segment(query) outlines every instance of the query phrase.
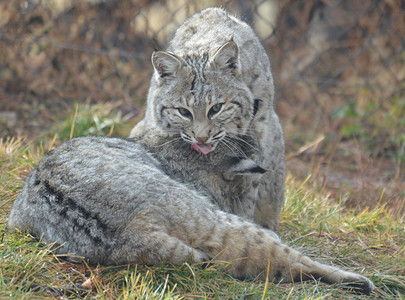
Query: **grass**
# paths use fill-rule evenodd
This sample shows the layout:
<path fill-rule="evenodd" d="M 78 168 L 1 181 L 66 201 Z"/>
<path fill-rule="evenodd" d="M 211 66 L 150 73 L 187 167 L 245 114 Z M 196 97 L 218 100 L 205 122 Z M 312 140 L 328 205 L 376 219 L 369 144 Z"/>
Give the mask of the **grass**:
<path fill-rule="evenodd" d="M 91 135 L 94 136 L 104 136 L 108 135 L 125 136 L 126 134 L 131 128 L 127 121 L 128 116 L 124 119 L 113 104 L 109 103 L 102 103 L 90 105 L 89 102 L 81 105 L 76 104 L 74 111 L 71 117 L 56 123 L 50 130 L 51 135 L 56 133 L 55 137 L 58 141 L 62 141 L 74 137 Z"/>
<path fill-rule="evenodd" d="M 22 138 L 0 139 L 0 298 L 44 298 L 145 299 L 328 299 L 365 299 L 335 285 L 328 285 L 316 282 L 289 284 L 266 284 L 261 280 L 239 281 L 226 274 L 220 264 L 204 267 L 186 263 L 180 266 L 161 265 L 152 267 L 132 265 L 116 266 L 88 266 L 85 262 L 74 264 L 65 261 L 51 251 L 49 247 L 26 233 L 9 231 L 7 220 L 13 201 L 21 189 L 24 179 L 40 160 L 44 153 L 63 140 L 73 136 L 91 134 L 89 128 L 102 129 L 94 134 L 115 134 L 114 122 L 123 122 L 109 109 L 80 106 L 72 116 L 56 125 L 51 135 L 41 141 L 30 142 Z M 287 243 L 320 261 L 340 266 L 367 275 L 378 287 L 370 298 L 391 299 L 405 298 L 405 223 L 403 217 L 393 217 L 383 204 L 356 213 L 345 209 L 344 198 L 338 203 L 329 197 L 326 191 L 313 185 L 310 180 L 298 183 L 289 175 L 286 185 L 286 202 L 281 216 L 280 235 Z M 106 125 L 96 127 L 96 120 Z"/>
<path fill-rule="evenodd" d="M 405 132 L 400 129 L 405 127 L 405 97 L 404 95 L 388 99 L 382 103 L 377 102 L 369 95 L 371 91 L 363 91 L 363 96 L 353 101 L 348 101 L 334 111 L 333 118 L 341 123 L 339 130 L 343 139 L 357 139 L 364 147 L 370 156 L 374 157 L 381 156 L 391 157 L 399 166 L 405 162 Z"/>

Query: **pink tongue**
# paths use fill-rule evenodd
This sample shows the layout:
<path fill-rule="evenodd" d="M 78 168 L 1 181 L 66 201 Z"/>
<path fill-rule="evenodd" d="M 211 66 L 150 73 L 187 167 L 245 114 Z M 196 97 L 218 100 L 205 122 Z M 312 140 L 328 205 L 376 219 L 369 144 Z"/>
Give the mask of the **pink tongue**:
<path fill-rule="evenodd" d="M 206 155 L 207 154 L 211 151 L 211 144 L 203 144 L 193 143 L 192 145 L 191 143 L 191 148 L 201 153 Z"/>

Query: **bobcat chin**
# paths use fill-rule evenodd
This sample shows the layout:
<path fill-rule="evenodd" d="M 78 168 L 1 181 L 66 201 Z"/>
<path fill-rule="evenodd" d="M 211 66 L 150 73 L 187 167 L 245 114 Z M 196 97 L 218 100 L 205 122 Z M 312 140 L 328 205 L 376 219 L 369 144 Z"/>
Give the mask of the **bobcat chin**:
<path fill-rule="evenodd" d="M 151 81 L 145 118 L 133 130 L 130 139 L 99 137 L 87 137 L 73 139 L 47 153 L 27 179 L 21 192 L 15 200 L 9 219 L 9 226 L 13 229 L 27 230 L 47 243 L 55 243 L 57 252 L 64 254 L 72 260 L 82 255 L 92 264 L 122 264 L 126 263 L 157 264 L 163 262 L 177 265 L 185 262 L 228 261 L 227 272 L 238 278 L 266 278 L 277 283 L 316 279 L 329 283 L 338 283 L 368 295 L 374 288 L 373 283 L 363 276 L 317 262 L 282 243 L 276 233 L 283 199 L 284 175 L 284 148 L 282 131 L 273 107 L 274 91 L 269 61 L 261 44 L 249 26 L 218 8 L 204 10 L 188 19 L 177 31 L 167 51 L 157 51 L 151 56 L 155 72 Z"/>

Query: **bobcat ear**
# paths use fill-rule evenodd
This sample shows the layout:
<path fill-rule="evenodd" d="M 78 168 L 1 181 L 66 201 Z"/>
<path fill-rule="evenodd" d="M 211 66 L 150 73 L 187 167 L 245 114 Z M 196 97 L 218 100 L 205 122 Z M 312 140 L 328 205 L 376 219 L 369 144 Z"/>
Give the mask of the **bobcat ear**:
<path fill-rule="evenodd" d="M 211 66 L 212 66 L 216 69 L 222 69 L 239 70 L 239 49 L 237 44 L 232 40 L 221 46 L 214 54 L 213 53 L 211 60 L 210 58 Z"/>
<path fill-rule="evenodd" d="M 175 76 L 182 66 L 182 59 L 175 55 L 167 52 L 161 51 L 155 51 L 152 55 L 151 60 L 154 68 L 156 72 L 156 75 L 158 80 L 162 78 Z"/>

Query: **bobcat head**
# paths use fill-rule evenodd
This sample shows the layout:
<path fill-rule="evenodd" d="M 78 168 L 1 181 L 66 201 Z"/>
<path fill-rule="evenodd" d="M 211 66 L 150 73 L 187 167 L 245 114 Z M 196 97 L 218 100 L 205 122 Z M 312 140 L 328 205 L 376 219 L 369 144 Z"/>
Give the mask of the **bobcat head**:
<path fill-rule="evenodd" d="M 167 52 L 157 51 L 152 54 L 152 61 L 155 72 L 149 95 L 152 99 L 154 109 L 153 114 L 157 124 L 166 132 L 179 136 L 195 150 L 203 154 L 207 154 L 214 150 L 219 143 L 223 142 L 230 151 L 240 152 L 235 141 L 242 138 L 249 133 L 249 127 L 254 117 L 255 109 L 255 102 L 251 92 L 242 79 L 239 58 L 239 50 L 237 44 L 231 40 L 212 53 L 193 53 L 182 55 L 177 55 Z"/>

